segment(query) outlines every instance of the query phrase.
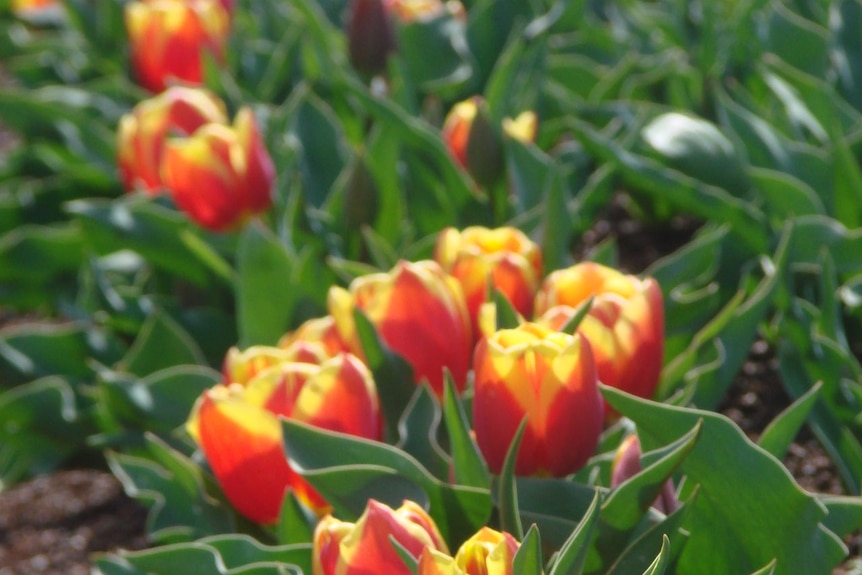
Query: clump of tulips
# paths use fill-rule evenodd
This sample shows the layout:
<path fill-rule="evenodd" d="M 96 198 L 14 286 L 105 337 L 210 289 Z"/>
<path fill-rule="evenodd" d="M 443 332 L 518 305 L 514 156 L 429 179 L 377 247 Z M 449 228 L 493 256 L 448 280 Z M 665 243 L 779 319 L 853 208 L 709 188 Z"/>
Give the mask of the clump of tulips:
<path fill-rule="evenodd" d="M 564 477 L 581 469 L 594 452 L 606 420 L 606 409 L 598 388 L 599 382 L 650 398 L 657 385 L 662 362 L 663 320 L 662 296 L 657 283 L 587 261 L 545 276 L 539 247 L 518 229 L 472 227 L 464 230 L 444 229 L 438 236 L 434 261 L 400 261 L 390 272 L 359 276 L 346 287 L 330 287 L 327 316 L 311 319 L 282 337 L 278 345 L 229 350 L 223 366 L 223 383 L 201 396 L 187 425 L 227 495 L 241 513 L 258 522 L 275 522 L 287 489 L 312 510 L 322 514 L 330 510 L 323 498 L 292 468 L 282 446 L 278 416 L 373 440 L 381 440 L 385 426 L 373 374 L 364 364 L 366 350 L 357 325 L 357 313 L 364 315 L 375 329 L 381 342 L 410 365 L 416 386 L 426 385 L 442 401 L 447 371 L 457 394 L 472 394 L 472 434 L 490 472 L 500 473 L 520 425 L 524 426 L 515 463 L 515 474 Z M 317 573 L 335 573 L 359 560 L 356 545 L 380 545 L 382 529 L 419 557 L 420 573 L 448 573 L 484 548 L 482 557 L 510 560 L 517 543 L 508 536 L 484 531 L 468 544 L 471 550 L 449 555 L 428 517 L 412 503 L 395 512 L 373 501 L 357 524 L 349 526 L 330 517 L 321 521 L 315 538 Z M 494 302 L 509 301 L 521 324 L 495 329 Z M 394 560 L 387 544 L 380 549 L 359 554 L 387 564 Z M 491 306 L 490 320 L 479 317 Z"/>

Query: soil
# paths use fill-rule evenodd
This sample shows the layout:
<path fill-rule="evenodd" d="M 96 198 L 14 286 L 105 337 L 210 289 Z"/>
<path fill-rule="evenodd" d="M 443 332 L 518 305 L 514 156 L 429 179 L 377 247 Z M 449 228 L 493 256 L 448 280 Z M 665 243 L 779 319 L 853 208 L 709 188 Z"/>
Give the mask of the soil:
<path fill-rule="evenodd" d="M 0 493 L 0 575 L 86 575 L 90 570 L 89 558 L 93 552 L 147 547 L 145 532 L 146 510 L 125 495 L 116 479 L 105 471 L 80 469 L 63 471 L 37 478 Z M 580 254 L 610 236 L 615 237 L 619 251 L 621 269 L 638 274 L 658 257 L 671 252 L 689 241 L 700 224 L 696 221 L 680 217 L 663 226 L 648 226 L 635 221 L 628 216 L 623 199 L 617 199 L 584 238 L 584 244 L 577 249 Z M 771 420 L 791 403 L 779 381 L 774 353 L 764 341 L 757 341 L 719 410 L 738 424 L 754 441 Z M 812 492 L 836 494 L 844 493 L 835 469 L 828 457 L 807 429 L 803 429 L 783 461 L 801 487 Z M 858 572 L 860 538 L 858 534 L 846 540 L 852 555 L 845 564 L 834 571 L 832 575 L 848 575 Z"/>

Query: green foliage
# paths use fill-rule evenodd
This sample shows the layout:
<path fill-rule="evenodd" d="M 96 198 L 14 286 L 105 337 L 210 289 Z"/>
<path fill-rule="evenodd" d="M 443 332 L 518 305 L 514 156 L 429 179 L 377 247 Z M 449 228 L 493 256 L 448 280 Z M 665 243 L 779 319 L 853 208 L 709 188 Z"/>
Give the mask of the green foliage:
<path fill-rule="evenodd" d="M 471 432 L 471 384 L 459 395 L 448 375 L 442 399 L 413 381 L 413 371 L 358 309 L 353 313 L 359 343 L 376 385 L 386 432 L 380 443 L 283 420 L 284 452 L 299 473 L 328 500 L 339 519 L 356 520 L 370 497 L 397 506 L 406 497 L 426 507 L 454 551 L 482 525 L 508 530 L 521 540 L 514 571 L 523 574 L 826 573 L 848 552 L 839 539 L 859 532 L 862 479 L 862 137 L 862 1 L 463 0 L 464 15 L 449 8 L 408 21 L 392 20 L 396 46 L 377 79 L 352 70 L 345 29 L 349 0 L 236 1 L 224 63 L 207 56 L 204 81 L 232 114 L 243 105 L 253 109 L 276 170 L 272 209 L 225 233 L 203 231 L 166 194 L 123 193 L 116 170 L 118 120 L 150 95 L 134 83 L 121 0 L 65 0 L 63 13 L 22 18 L 0 2 L 0 450 L 0 486 L 53 470 L 81 453 L 103 455 L 128 492 L 151 507 L 148 530 L 154 549 L 99 556 L 94 569 L 104 575 L 159 573 L 309 573 L 314 516 L 291 492 L 275 526 L 253 526 L 234 512 L 183 428 L 197 397 L 223 379 L 218 370 L 229 346 L 273 345 L 307 319 L 325 315 L 329 287 L 408 259 L 430 258 L 437 234 L 444 227 L 516 225 L 540 245 L 546 274 L 587 258 L 614 266 L 641 266 L 614 213 L 621 207 L 646 243 L 684 220 L 697 230 L 639 270 L 661 284 L 665 315 L 664 368 L 655 403 L 604 388 L 605 399 L 626 418 L 608 428 L 588 466 L 569 478 L 515 476 L 516 441 L 500 475 L 491 474 Z M 793 401 L 752 443 L 729 420 L 715 413 L 744 368 L 754 342 L 775 354 L 778 380 Z M 456 102 L 478 95 L 486 102 L 481 127 L 498 145 L 467 151 L 496 163 L 472 177 L 458 165 L 439 131 Z M 847 495 L 811 495 L 797 487 L 779 460 L 807 425 L 835 465 Z M 612 489 L 609 478 L 615 449 L 633 426 L 642 441 L 641 471 Z M 502 122 L 529 109 L 540 118 L 534 142 L 506 134 Z M 497 328 L 515 327 L 520 318 L 501 290 L 493 289 Z M 680 507 L 667 515 L 651 506 L 668 481 L 677 488 Z M 565 331 L 574 331 L 595 300 L 589 299 Z"/>

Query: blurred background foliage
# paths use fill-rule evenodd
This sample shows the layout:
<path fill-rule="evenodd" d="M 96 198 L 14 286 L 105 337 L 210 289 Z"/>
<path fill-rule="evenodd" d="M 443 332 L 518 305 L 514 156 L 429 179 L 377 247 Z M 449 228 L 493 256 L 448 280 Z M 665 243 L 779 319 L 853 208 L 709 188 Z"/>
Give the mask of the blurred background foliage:
<path fill-rule="evenodd" d="M 120 117 L 148 95 L 131 77 L 122 0 L 66 0 L 63 14 L 37 22 L 15 18 L 8 3 L 0 2 L 0 121 L 16 140 L 0 152 L 0 367 L 0 485 L 9 485 L 77 458 L 107 458 L 126 483 L 156 492 L 176 512 L 154 511 L 152 540 L 165 544 L 244 529 L 272 543 L 299 543 L 245 526 L 211 495 L 216 492 L 181 427 L 196 396 L 216 382 L 227 347 L 270 344 L 306 319 L 324 314 L 327 288 L 402 260 L 428 258 L 436 235 L 444 226 L 515 225 L 541 244 L 547 271 L 570 265 L 583 250 L 585 234 L 617 201 L 649 229 L 669 229 L 682 218 L 696 231 L 681 247 L 633 272 L 654 276 L 664 289 L 666 320 L 665 366 L 656 405 L 610 394 L 608 400 L 647 433 L 645 448 L 686 451 L 680 460 L 632 489 L 653 489 L 674 473 L 684 473 L 702 488 L 660 531 L 638 510 L 621 532 L 601 531 L 607 539 L 649 537 L 651 563 L 666 533 L 680 573 L 707 573 L 694 558 L 724 555 L 728 573 L 754 572 L 780 556 L 774 573 L 817 572 L 842 559 L 835 540 L 806 529 L 824 525 L 842 537 L 860 527 L 859 499 L 804 495 L 770 458 L 750 445 L 715 411 L 758 338 L 777 353 L 782 385 L 796 404 L 775 422 L 772 451 L 779 455 L 806 422 L 836 465 L 847 495 L 858 496 L 862 487 L 862 104 L 862 3 L 857 0 L 608 0 L 464 0 L 465 17 L 448 12 L 397 27 L 398 50 L 387 60 L 384 76 L 371 81 L 351 68 L 346 34 L 347 0 L 237 1 L 225 65 L 208 61 L 205 85 L 226 101 L 231 116 L 242 104 L 253 107 L 278 173 L 274 209 L 236 233 L 218 235 L 192 225 L 167 198 L 124 193 L 116 171 L 116 128 Z M 500 177 L 481 186 L 455 164 L 438 132 L 454 103 L 482 94 L 493 124 L 533 109 L 540 120 L 535 143 L 500 137 Z M 575 479 L 539 488 L 533 479 L 518 479 L 516 502 L 526 526 L 538 517 L 542 539 L 559 547 L 590 517 L 591 484 L 607 488 L 607 469 L 622 432 L 610 429 L 593 463 Z M 467 504 L 455 487 L 392 456 L 393 473 L 429 497 L 506 515 L 506 481 Z M 337 439 L 286 423 L 286 440 L 326 484 L 326 462 L 312 462 L 316 449 Z M 601 547 L 584 561 L 585 573 L 635 572 L 613 567 Z M 621 261 L 613 235 L 585 256 L 613 266 Z M 121 561 L 105 573 L 139 573 L 154 551 Z M 753 479 L 763 480 L 764 497 L 730 503 Z M 230 555 L 222 540 L 206 539 L 197 550 L 211 558 Z M 549 489 L 570 498 L 572 508 L 547 510 Z M 359 503 L 340 491 L 344 513 L 358 514 Z M 758 523 L 739 518 L 753 516 L 775 520 L 766 537 Z M 740 521 L 745 538 L 715 535 Z M 201 498 L 202 507 L 178 512 L 187 497 Z M 700 438 L 692 449 L 682 439 L 695 428 Z M 611 500 L 593 512 L 603 526 Z M 426 424 L 421 405 L 405 418 Z M 382 479 L 371 492 L 384 496 L 392 486 Z M 445 424 L 452 438 L 458 422 L 447 414 Z M 488 520 L 477 510 L 473 527 Z M 782 530 L 802 521 L 799 532 Z"/>

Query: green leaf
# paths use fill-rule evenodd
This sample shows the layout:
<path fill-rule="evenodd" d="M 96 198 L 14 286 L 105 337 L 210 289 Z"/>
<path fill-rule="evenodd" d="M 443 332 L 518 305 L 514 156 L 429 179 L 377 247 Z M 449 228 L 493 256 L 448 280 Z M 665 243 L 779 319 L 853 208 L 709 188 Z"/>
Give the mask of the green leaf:
<path fill-rule="evenodd" d="M 416 458 L 424 467 L 436 477 L 441 479 L 446 480 L 450 471 L 449 460 L 436 438 L 441 418 L 441 409 L 429 386 L 423 385 L 416 388 L 411 400 L 405 408 L 399 421 L 400 437 L 397 447 Z"/>
<path fill-rule="evenodd" d="M 151 263 L 199 286 L 213 288 L 213 278 L 226 285 L 233 280 L 233 270 L 201 237 L 184 216 L 159 204 L 152 198 L 138 194 L 130 194 L 114 201 L 96 200 L 77 200 L 66 204 L 66 210 L 81 221 L 81 227 L 93 248 L 102 256 L 123 249 L 128 249 L 139 253 Z"/>
<path fill-rule="evenodd" d="M 769 310 L 784 276 L 789 257 L 791 240 L 795 229 L 788 225 L 780 241 L 772 260 L 761 259 L 764 276 L 750 295 L 744 300 L 744 292 L 739 292 L 711 322 L 694 336 L 688 349 L 669 363 L 663 372 L 659 390 L 659 396 L 667 396 L 673 385 L 684 378 L 689 387 L 696 386 L 693 400 L 696 405 L 703 407 L 715 406 L 724 395 L 733 378 L 744 362 L 757 333 L 758 326 Z M 703 352 L 712 352 L 705 356 Z"/>
<path fill-rule="evenodd" d="M 391 544 L 402 561 L 412 575 L 416 575 L 418 564 L 418 558 L 414 557 L 402 544 L 395 539 L 394 535 L 390 534 L 388 538 Z"/>
<path fill-rule="evenodd" d="M 729 139 L 713 124 L 703 119 L 676 112 L 669 112 L 656 117 L 641 130 L 641 136 L 653 155 L 668 166 L 704 183 L 720 187 L 737 197 L 745 197 L 751 185 L 746 174 L 744 160 Z"/>
<path fill-rule="evenodd" d="M 84 447 L 86 436 L 92 432 L 91 426 L 79 411 L 74 391 L 68 381 L 60 377 L 52 376 L 39 379 L 16 387 L 0 394 L 0 490 L 31 475 L 49 472 Z"/>
<path fill-rule="evenodd" d="M 527 415 L 521 422 L 509 446 L 499 477 L 498 504 L 501 528 L 509 532 L 518 540 L 523 539 L 524 534 L 518 504 L 517 484 L 515 480 L 515 470 L 519 446 L 528 422 Z"/>
<path fill-rule="evenodd" d="M 340 143 L 344 140 L 343 132 L 336 116 L 327 105 L 310 92 L 306 92 L 305 96 L 293 114 L 291 130 L 301 148 L 299 165 L 302 178 L 305 200 L 315 208 L 322 208 L 337 177 L 346 164 L 345 153 Z"/>
<path fill-rule="evenodd" d="M 148 535 L 155 543 L 173 543 L 192 540 L 203 536 L 235 531 L 234 516 L 230 509 L 216 500 L 209 494 L 211 489 L 217 489 L 212 478 L 206 476 L 198 465 L 154 436 L 147 434 L 147 457 L 110 452 L 106 456 L 110 469 L 123 485 L 125 492 L 130 496 L 151 506 L 147 524 Z"/>
<path fill-rule="evenodd" d="M 93 353 L 88 345 L 87 334 L 83 326 L 76 324 L 45 324 L 32 323 L 18 326 L 11 326 L 0 330 L 0 381 L 5 386 L 28 381 L 45 376 L 60 375 L 76 379 L 86 378 L 93 372 L 87 364 Z"/>
<path fill-rule="evenodd" d="M 726 417 L 711 412 L 665 405 L 637 398 L 603 385 L 605 398 L 613 408 L 634 421 L 645 449 L 674 441 L 693 428 L 699 419 L 703 419 L 703 430 L 700 439 L 680 466 L 688 485 L 701 485 L 685 526 L 691 535 L 678 561 L 678 571 L 693 574 L 751 572 L 777 557 L 777 574 L 828 572 L 844 559 L 844 549 L 839 539 L 823 525 L 827 512 L 814 497 L 799 488 L 781 463 L 756 446 Z M 745 474 L 735 473 L 739 469 L 746 469 Z"/>
<path fill-rule="evenodd" d="M 601 504 L 601 496 L 596 490 L 592 503 L 571 534 L 559 551 L 554 560 L 549 575 L 581 575 L 584 566 L 597 523 L 599 519 Z"/>
<path fill-rule="evenodd" d="M 774 559 L 762 568 L 752 573 L 751 575 L 773 575 L 777 561 L 778 560 Z"/>
<path fill-rule="evenodd" d="M 651 565 L 642 575 L 662 575 L 665 573 L 669 563 L 669 551 L 670 543 L 667 536 L 663 534 L 662 545 L 659 554 Z"/>
<path fill-rule="evenodd" d="M 794 13 L 782 2 L 774 0 L 771 4 L 768 19 L 765 24 L 765 48 L 790 64 L 812 75 L 822 77 L 829 68 L 830 57 L 829 52 L 829 36 L 827 31 L 809 20 Z"/>
<path fill-rule="evenodd" d="M 141 379 L 134 378 L 111 372 L 102 373 L 98 383 L 100 391 L 104 394 L 100 399 L 100 403 L 103 408 L 110 410 L 114 418 L 143 431 L 151 431 L 155 433 L 167 434 L 185 423 L 197 398 L 207 389 L 221 381 L 221 374 L 211 369 L 200 366 L 184 365 L 176 365 L 153 373 Z"/>
<path fill-rule="evenodd" d="M 443 415 L 448 433 L 455 479 L 456 483 L 478 488 L 488 488 L 490 484 L 490 477 L 487 465 L 470 433 L 471 428 L 461 400 L 458 395 L 451 375 L 447 370 L 444 381 L 444 404 Z"/>
<path fill-rule="evenodd" d="M 578 305 L 574 314 L 559 331 L 571 334 L 575 334 L 583 320 L 587 315 L 592 307 L 595 297 L 592 293 L 585 301 Z"/>
<path fill-rule="evenodd" d="M 695 491 L 678 509 L 662 521 L 655 520 L 651 526 L 633 542 L 625 548 L 607 572 L 607 575 L 624 575 L 637 572 L 648 567 L 653 556 L 655 548 L 667 537 L 673 536 L 673 545 L 669 548 L 665 559 L 668 564 L 674 564 L 684 548 L 688 540 L 688 535 L 685 525 L 689 512 L 697 498 L 698 491 Z"/>
<path fill-rule="evenodd" d="M 83 261 L 83 239 L 80 227 L 73 225 L 55 225 L 49 226 L 24 225 L 16 228 L 0 237 L 0 282 L 46 283 L 63 274 L 75 272 Z"/>
<path fill-rule="evenodd" d="M 155 548 L 98 557 L 95 563 L 101 575 L 138 575 L 144 573 L 152 575 L 173 575 L 179 573 L 191 575 L 253 575 L 278 575 L 310 573 L 310 545 L 266 546 L 245 535 L 233 534 L 203 538 L 193 542 L 166 545 Z"/>
<path fill-rule="evenodd" d="M 143 377 L 164 369 L 183 364 L 204 364 L 203 355 L 196 343 L 169 315 L 162 311 L 158 311 L 147 319 L 126 355 L 118 365 L 118 369 Z"/>
<path fill-rule="evenodd" d="M 254 345 L 273 345 L 288 331 L 299 291 L 294 285 L 296 263 L 287 250 L 270 232 L 260 225 L 253 224 L 246 227 L 241 237 L 237 257 L 237 315 L 240 346 L 244 348 Z"/>
<path fill-rule="evenodd" d="M 628 183 L 653 200 L 670 202 L 679 210 L 707 219 L 730 224 L 744 245 L 754 253 L 762 253 L 766 249 L 768 238 L 764 225 L 763 214 L 753 206 L 736 198 L 719 188 L 705 184 L 662 166 L 655 161 L 629 152 L 582 121 L 572 119 L 568 123 L 585 148 L 600 159 L 614 164 Z"/>
<path fill-rule="evenodd" d="M 293 544 L 312 543 L 314 527 L 317 521 L 317 517 L 311 513 L 300 503 L 292 489 L 287 489 L 285 494 L 275 531 L 276 539 L 280 544 Z"/>
<path fill-rule="evenodd" d="M 333 506 L 334 514 L 347 520 L 356 519 L 365 509 L 368 499 L 372 498 L 397 508 L 405 498 L 426 506 L 447 542 L 463 542 L 488 521 L 491 510 L 491 498 L 489 490 L 449 484 L 434 477 L 415 458 L 393 446 L 353 436 L 325 430 L 283 418 L 282 427 L 285 450 L 292 468 L 296 470 Z"/>
<path fill-rule="evenodd" d="M 358 336 L 365 357 L 365 361 L 372 373 L 378 392 L 387 432 L 387 437 L 394 442 L 401 435 L 398 423 L 407 406 L 416 391 L 412 368 L 408 362 L 390 349 L 380 337 L 373 325 L 360 308 L 356 307 L 353 312 Z"/>
<path fill-rule="evenodd" d="M 544 264 L 547 269 L 562 269 L 570 264 L 569 246 L 572 238 L 572 219 L 569 215 L 566 184 L 562 172 L 562 168 L 556 168 L 549 173 L 545 182 L 544 193 L 544 212 L 541 233 L 541 245 Z"/>
<path fill-rule="evenodd" d="M 593 500 L 597 490 L 603 493 L 607 491 L 602 488 L 596 488 L 566 479 L 520 477 L 516 479 L 519 506 L 522 524 L 536 523 L 542 535 L 545 546 L 556 549 L 562 546 L 585 515 Z"/>
<path fill-rule="evenodd" d="M 829 513 L 824 522 L 827 528 L 840 537 L 845 537 L 855 532 L 862 530 L 862 498 L 858 497 L 842 496 L 820 495 L 820 500 L 825 506 Z"/>
<path fill-rule="evenodd" d="M 521 323 L 521 319 L 519 314 L 505 294 L 494 287 L 491 283 L 491 279 L 489 276 L 489 286 L 492 290 L 495 309 L 496 330 L 507 329 L 513 329 L 518 327 Z"/>
<path fill-rule="evenodd" d="M 543 570 L 542 549 L 540 535 L 537 525 L 535 523 L 530 526 L 513 558 L 512 567 L 512 572 L 521 575 L 543 575 Z"/>
<path fill-rule="evenodd" d="M 761 435 L 758 441 L 759 446 L 779 459 L 783 458 L 790 445 L 797 436 L 799 431 L 805 423 L 808 416 L 815 404 L 822 386 L 822 382 L 818 382 L 808 391 L 801 396 L 790 406 L 785 409 L 774 419 L 768 425 Z"/>
<path fill-rule="evenodd" d="M 819 196 L 808 184 L 785 172 L 763 168 L 750 168 L 749 172 L 756 190 L 766 201 L 765 210 L 768 214 L 780 220 L 788 219 L 798 215 L 826 214 L 825 208 Z"/>
<path fill-rule="evenodd" d="M 410 73 L 411 79 L 421 91 L 435 93 L 450 93 L 464 84 L 470 77 L 471 67 L 467 60 L 468 55 L 464 23 L 447 10 L 441 10 L 437 14 L 424 18 L 420 18 L 397 26 L 397 57 L 403 58 Z M 428 57 L 428 53 L 434 53 L 433 59 Z"/>

